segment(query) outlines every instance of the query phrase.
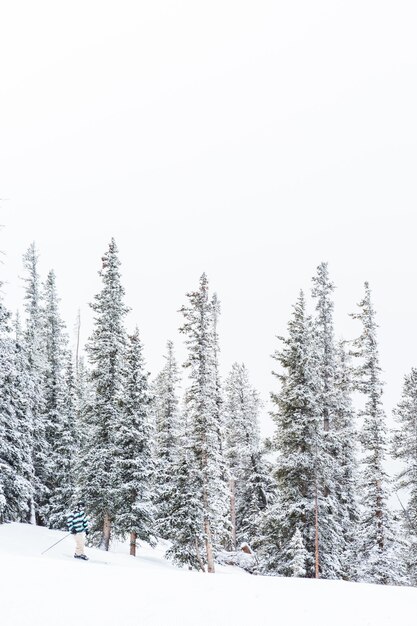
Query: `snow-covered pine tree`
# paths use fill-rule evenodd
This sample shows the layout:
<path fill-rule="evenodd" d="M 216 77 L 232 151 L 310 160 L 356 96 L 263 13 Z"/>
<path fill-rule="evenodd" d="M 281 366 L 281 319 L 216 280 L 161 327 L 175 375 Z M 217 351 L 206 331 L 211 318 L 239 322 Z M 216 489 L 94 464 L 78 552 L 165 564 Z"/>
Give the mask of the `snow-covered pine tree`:
<path fill-rule="evenodd" d="M 308 555 L 304 545 L 300 530 L 297 528 L 286 550 L 285 560 L 287 561 L 289 570 L 290 570 L 293 577 L 306 577 L 306 566 L 305 566 Z"/>
<path fill-rule="evenodd" d="M 76 363 L 75 377 L 76 397 L 76 413 L 77 429 L 79 440 L 79 450 L 82 451 L 86 448 L 87 442 L 89 438 L 89 427 L 87 419 L 88 411 L 88 407 L 92 406 L 94 395 L 94 389 L 92 383 L 91 376 L 83 357 L 79 357 Z"/>
<path fill-rule="evenodd" d="M 124 398 L 126 335 L 124 320 L 128 310 L 124 303 L 124 289 L 121 284 L 120 265 L 116 243 L 113 238 L 106 253 L 102 258 L 102 267 L 99 273 L 103 282 L 102 290 L 96 296 L 91 306 L 94 312 L 94 330 L 87 347 L 91 366 L 91 377 L 93 396 L 90 403 L 86 408 L 85 419 L 88 429 L 84 450 L 80 460 L 78 476 L 82 496 L 85 500 L 87 508 L 92 517 L 92 532 L 101 533 L 100 546 L 108 551 L 110 541 L 111 525 L 117 508 L 116 489 L 112 467 L 117 451 L 115 441 L 115 436 L 124 420 Z"/>
<path fill-rule="evenodd" d="M 155 415 L 156 433 L 156 447 L 155 456 L 156 460 L 155 489 L 156 518 L 158 535 L 167 539 L 170 535 L 171 520 L 169 514 L 170 506 L 170 500 L 177 478 L 174 467 L 178 460 L 179 448 L 179 411 L 178 388 L 180 377 L 177 363 L 174 353 L 174 346 L 172 341 L 168 341 L 167 346 L 166 362 L 164 367 L 157 377 L 154 386 L 153 410 Z"/>
<path fill-rule="evenodd" d="M 25 396 L 27 387 L 25 377 L 25 364 L 21 358 L 19 341 L 14 339 L 10 332 L 10 315 L 0 300 L 0 478 L 1 492 L 3 497 L 0 509 L 0 522 L 5 520 L 14 521 L 21 521 L 27 519 L 32 492 L 30 481 L 33 475 L 31 460 L 30 435 L 28 424 Z M 18 336 L 19 328 L 17 320 L 16 324 Z"/>
<path fill-rule="evenodd" d="M 201 555 L 201 561 L 207 565 L 208 572 L 214 572 L 214 552 L 216 548 L 225 537 L 227 525 L 228 502 L 227 487 L 222 477 L 223 469 L 219 437 L 217 380 L 216 375 L 216 356 L 213 302 L 209 300 L 207 276 L 203 274 L 201 278 L 198 291 L 187 294 L 189 301 L 187 306 L 183 306 L 181 310 L 186 321 L 180 330 L 186 337 L 185 343 L 188 349 L 188 357 L 185 364 L 189 372 L 189 386 L 186 392 L 186 409 L 190 424 L 190 442 L 191 454 L 187 461 L 192 464 L 193 476 L 192 483 L 197 489 L 196 497 L 192 500 L 198 504 L 199 511 L 192 514 L 200 518 L 204 539 L 204 548 Z"/>
<path fill-rule="evenodd" d="M 130 534 L 130 555 L 136 556 L 136 539 L 153 543 L 155 535 L 155 527 L 151 488 L 155 469 L 151 446 L 154 430 L 150 420 L 150 409 L 151 399 L 149 391 L 148 374 L 145 370 L 142 345 L 137 327 L 135 331 L 129 338 L 126 356 L 126 367 L 123 403 L 123 414 L 114 438 L 115 455 L 112 468 L 114 497 L 116 506 L 114 512 L 114 531 L 120 538 Z"/>
<path fill-rule="evenodd" d="M 356 415 L 353 407 L 352 396 L 353 384 L 349 357 L 345 349 L 345 344 L 342 340 L 336 347 L 335 372 L 335 380 L 339 394 L 339 401 L 335 416 L 335 425 L 338 433 L 340 444 L 338 456 L 339 472 L 339 478 L 336 488 L 337 497 L 341 507 L 341 516 L 344 550 L 341 556 L 341 577 L 348 580 L 356 580 L 358 575 L 357 536 L 359 517 L 358 492 L 358 482 L 359 478 L 358 467 L 359 452 L 358 447 L 358 434 L 356 428 Z"/>
<path fill-rule="evenodd" d="M 258 419 L 260 406 L 260 400 L 257 393 L 250 383 L 248 372 L 244 364 L 234 363 L 225 385 L 225 453 L 228 469 L 231 492 L 232 546 L 236 550 L 236 543 L 247 542 L 251 544 L 257 534 L 259 513 L 267 506 L 269 496 L 273 490 L 273 482 L 271 476 L 271 469 L 264 459 L 262 454 Z"/>
<path fill-rule="evenodd" d="M 59 408 L 60 414 L 55 426 L 56 432 L 56 439 L 53 446 L 54 462 L 54 489 L 49 502 L 49 527 L 54 528 L 66 529 L 66 524 L 68 512 L 75 504 L 75 495 L 77 491 L 77 462 L 80 451 L 80 437 L 77 416 L 77 392 L 72 353 L 67 351 L 65 367 L 60 383 L 61 387 L 59 393 Z"/>
<path fill-rule="evenodd" d="M 402 461 L 402 468 L 395 478 L 395 486 L 397 490 L 406 489 L 408 494 L 408 500 L 405 506 L 405 514 L 404 525 L 410 537 L 410 543 L 406 560 L 409 578 L 412 585 L 417 586 L 417 368 L 412 368 L 410 374 L 404 377 L 404 381 L 401 400 L 393 412 L 397 425 L 392 438 L 392 453 L 394 458 Z"/>
<path fill-rule="evenodd" d="M 66 408 L 63 397 L 64 385 L 64 371 L 68 340 L 65 333 L 65 327 L 60 315 L 55 273 L 52 269 L 48 274 L 44 287 L 43 294 L 42 320 L 43 324 L 42 328 L 45 357 L 43 379 L 45 435 L 49 453 L 44 469 L 45 481 L 48 495 L 41 508 L 42 519 L 51 527 L 65 527 L 65 508 L 69 503 L 63 502 L 60 496 L 55 497 L 56 489 L 62 494 L 62 467 L 71 465 L 73 460 L 63 458 L 63 454 L 72 452 L 72 448 L 67 446 L 60 438 L 66 438 L 65 430 L 68 423 L 63 424 Z M 51 497 L 55 503 L 51 506 Z"/>
<path fill-rule="evenodd" d="M 10 335 L 10 314 L 0 298 L 0 523 L 14 518 L 15 512 L 14 499 L 14 485 L 18 475 L 16 464 L 16 459 L 19 455 L 17 418 L 13 404 L 13 391 L 14 367 L 12 345 Z"/>
<path fill-rule="evenodd" d="M 351 315 L 362 324 L 362 333 L 353 343 L 353 354 L 360 360 L 356 370 L 356 387 L 364 395 L 365 405 L 359 414 L 363 419 L 361 438 L 363 457 L 363 467 L 360 491 L 362 510 L 358 535 L 359 543 L 359 553 L 361 569 L 360 576 L 363 581 L 385 584 L 394 584 L 402 579 L 401 565 L 396 554 L 395 538 L 391 513 L 388 507 L 389 492 L 387 475 L 384 467 L 387 451 L 387 433 L 386 418 L 382 403 L 383 385 L 381 378 L 377 338 L 377 327 L 369 284 L 365 282 L 365 296 L 359 304 L 360 311 Z"/>
<path fill-rule="evenodd" d="M 166 493 L 166 512 L 169 523 L 169 538 L 172 543 L 165 556 L 179 566 L 187 565 L 189 569 L 194 569 L 205 572 L 205 562 L 200 550 L 204 543 L 204 530 L 201 517 L 201 503 L 199 499 L 199 477 L 196 469 L 194 453 L 190 433 L 190 419 L 187 413 L 187 404 L 184 396 L 178 415 L 177 448 L 177 453 L 173 458 L 173 478 L 170 491 Z"/>
<path fill-rule="evenodd" d="M 24 337 L 27 360 L 29 386 L 27 390 L 28 405 L 31 423 L 32 442 L 31 443 L 34 473 L 33 498 L 31 505 L 31 523 L 45 524 L 41 512 L 41 508 L 48 496 L 47 479 L 48 458 L 50 453 L 46 437 L 44 389 L 43 384 L 45 368 L 45 354 L 42 327 L 42 309 L 41 304 L 40 281 L 38 269 L 38 254 L 34 243 L 32 243 L 23 258 L 23 262 L 26 275 L 24 279 L 26 284 L 25 293 L 25 301 L 26 323 Z"/>
<path fill-rule="evenodd" d="M 278 491 L 278 501 L 270 503 L 262 516 L 261 530 L 262 534 L 257 546 L 263 572 L 269 574 L 278 574 L 291 576 L 292 572 L 285 553 L 286 548 L 291 541 L 297 529 L 300 530 L 307 555 L 305 564 L 307 577 L 315 577 L 315 542 L 316 536 L 315 523 L 318 452 L 319 454 L 318 435 L 321 418 L 316 399 L 318 394 L 320 382 L 317 376 L 317 357 L 311 319 L 306 313 L 304 295 L 302 291 L 293 309 L 293 313 L 288 325 L 288 338 L 279 337 L 283 344 L 282 349 L 274 353 L 273 358 L 283 367 L 283 373 L 273 373 L 281 383 L 280 391 L 271 394 L 274 409 L 272 416 L 276 424 L 275 442 L 278 456 L 274 470 Z"/>
<path fill-rule="evenodd" d="M 285 554 L 282 550 L 289 544 L 290 538 L 284 544 L 282 540 L 282 519 L 283 513 L 281 504 L 279 491 L 277 490 L 274 497 L 260 514 L 258 520 L 258 531 L 256 539 L 253 541 L 252 546 L 256 551 L 258 562 L 258 570 L 260 574 L 273 576 L 276 575 L 282 575 L 285 568 L 286 562 Z"/>
<path fill-rule="evenodd" d="M 219 363 L 220 344 L 219 340 L 218 327 L 219 319 L 221 311 L 220 302 L 216 293 L 214 293 L 211 300 L 213 323 L 212 321 L 213 343 L 213 363 L 215 386 L 215 402 L 216 406 L 215 413 L 215 419 L 217 423 L 218 443 L 219 448 L 220 462 L 222 466 L 221 471 L 224 480 L 226 476 L 226 471 L 223 448 L 224 434 L 224 402 L 223 397 Z"/>
<path fill-rule="evenodd" d="M 32 423 L 28 397 L 28 391 L 30 384 L 28 377 L 27 357 L 18 313 L 16 316 L 14 326 L 15 335 L 13 342 L 13 377 L 12 381 L 13 409 L 16 420 L 16 431 L 13 436 L 16 443 L 13 463 L 15 470 L 15 479 L 13 483 L 13 497 L 9 496 L 9 503 L 12 499 L 14 503 L 13 519 L 17 521 L 29 521 L 33 496 L 34 473 L 32 453 Z"/>
<path fill-rule="evenodd" d="M 221 311 L 221 305 L 216 292 L 214 293 L 211 300 L 212 312 L 213 355 L 213 363 L 215 394 L 215 421 L 217 425 L 218 449 L 218 473 L 226 491 L 229 491 L 228 482 L 228 473 L 224 450 L 225 430 L 225 418 L 223 390 L 220 372 L 219 353 L 220 355 L 220 342 L 218 328 Z M 231 527 L 229 518 L 225 518 L 219 528 L 218 541 L 218 545 L 226 546 L 230 544 L 231 534 Z"/>
<path fill-rule="evenodd" d="M 3 480 L 0 480 L 0 524 L 4 522 L 5 519 L 7 502 L 5 497 L 4 492 Z"/>
<path fill-rule="evenodd" d="M 195 470 L 195 455 L 186 433 L 180 435 L 178 454 L 173 463 L 174 480 L 170 484 L 170 489 L 167 493 L 166 509 L 169 521 L 171 545 L 165 556 L 179 566 L 187 565 L 191 569 L 195 569 L 205 572 L 205 560 L 202 554 L 202 547 L 205 537 L 205 533 L 202 521 L 201 502 L 200 496 L 201 490 L 201 482 L 198 474 Z"/>
<path fill-rule="evenodd" d="M 336 349 L 334 337 L 333 311 L 334 307 L 332 296 L 334 285 L 330 280 L 327 263 L 321 263 L 317 269 L 317 273 L 313 278 L 312 296 L 316 303 L 316 315 L 314 321 L 315 340 L 317 360 L 316 375 L 319 381 L 316 399 L 320 417 L 318 445 L 318 474 L 319 506 L 318 517 L 320 536 L 320 576 L 326 578 L 339 578 L 342 573 L 342 555 L 346 550 L 343 528 L 349 524 L 343 505 L 339 497 L 342 491 L 339 487 L 341 480 L 340 456 L 341 448 L 340 432 L 337 427 L 336 418 L 342 395 L 336 380 Z"/>

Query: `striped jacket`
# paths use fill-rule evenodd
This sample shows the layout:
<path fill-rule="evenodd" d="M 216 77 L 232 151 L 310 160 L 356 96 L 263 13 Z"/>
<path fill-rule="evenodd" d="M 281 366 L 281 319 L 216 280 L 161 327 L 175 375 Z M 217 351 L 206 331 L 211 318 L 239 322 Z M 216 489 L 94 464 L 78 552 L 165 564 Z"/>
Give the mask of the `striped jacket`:
<path fill-rule="evenodd" d="M 84 532 L 88 530 L 88 519 L 83 509 L 72 512 L 68 517 L 67 522 L 68 529 L 71 533 L 75 530 L 76 533 Z"/>

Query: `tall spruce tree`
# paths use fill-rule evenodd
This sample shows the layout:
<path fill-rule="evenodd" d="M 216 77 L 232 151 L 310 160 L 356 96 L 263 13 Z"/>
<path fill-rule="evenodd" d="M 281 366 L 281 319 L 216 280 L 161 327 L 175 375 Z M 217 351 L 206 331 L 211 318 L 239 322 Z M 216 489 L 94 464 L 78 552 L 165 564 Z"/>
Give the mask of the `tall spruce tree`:
<path fill-rule="evenodd" d="M 115 451 L 114 463 L 112 468 L 114 496 L 116 505 L 114 513 L 114 529 L 116 534 L 122 537 L 130 534 L 130 554 L 136 556 L 136 539 L 153 542 L 155 535 L 155 528 L 151 489 L 155 469 L 151 446 L 154 428 L 150 420 L 151 416 L 150 409 L 151 400 L 148 381 L 148 374 L 145 370 L 142 345 L 137 327 L 135 331 L 129 338 L 126 356 L 126 370 L 124 387 L 123 414 L 114 437 Z"/>
<path fill-rule="evenodd" d="M 382 403 L 383 385 L 381 378 L 377 338 L 377 327 L 369 284 L 365 282 L 365 296 L 359 304 L 359 311 L 351 316 L 362 323 L 362 333 L 353 343 L 353 354 L 360 360 L 356 370 L 356 387 L 364 395 L 365 403 L 359 414 L 363 419 L 361 438 L 363 457 L 363 464 L 361 486 L 361 498 L 362 512 L 358 536 L 361 568 L 360 576 L 363 581 L 385 584 L 397 583 L 401 578 L 401 566 L 397 557 L 392 517 L 388 505 L 389 492 L 387 475 L 384 467 L 387 453 L 387 433 L 386 418 Z"/>
<path fill-rule="evenodd" d="M 26 326 L 24 336 L 27 359 L 27 379 L 29 384 L 27 394 L 31 424 L 32 439 L 31 443 L 34 473 L 33 498 L 31 505 L 31 521 L 41 525 L 45 523 L 41 510 L 47 500 L 49 494 L 47 485 L 48 479 L 47 469 L 50 452 L 46 436 L 44 386 L 43 386 L 45 367 L 45 354 L 43 338 L 42 309 L 41 300 L 40 279 L 38 269 L 38 254 L 34 243 L 32 243 L 23 258 L 25 273 L 24 280 L 26 284 L 25 297 Z"/>
<path fill-rule="evenodd" d="M 338 457 L 339 478 L 336 487 L 337 498 L 341 506 L 340 517 L 343 551 L 340 558 L 342 578 L 355 581 L 358 577 L 358 569 L 357 538 L 359 518 L 358 487 L 359 476 L 358 463 L 359 454 L 358 445 L 358 435 L 356 427 L 356 416 L 353 406 L 352 396 L 353 386 L 350 359 L 345 349 L 345 342 L 341 341 L 337 346 L 335 364 L 335 380 L 339 394 L 339 400 L 335 415 L 335 426 L 338 433 L 340 443 Z"/>
<path fill-rule="evenodd" d="M 179 411 L 178 388 L 180 377 L 177 363 L 174 353 L 174 346 L 172 341 L 168 341 L 167 345 L 166 362 L 164 367 L 157 377 L 154 386 L 153 410 L 155 415 L 156 431 L 156 452 L 155 495 L 158 534 L 165 539 L 170 536 L 171 521 L 169 513 L 170 509 L 170 499 L 177 480 L 175 469 L 179 452 Z"/>
<path fill-rule="evenodd" d="M 91 379 L 93 391 L 91 402 L 86 408 L 85 420 L 88 425 L 85 446 L 79 466 L 79 482 L 82 495 L 92 516 L 92 531 L 101 535 L 100 546 L 108 551 L 110 541 L 112 521 L 116 513 L 117 501 L 112 467 L 117 453 L 116 444 L 116 435 L 124 420 L 124 398 L 126 335 L 124 320 L 128 310 L 124 303 L 124 289 L 121 283 L 120 264 L 116 242 L 112 239 L 106 252 L 102 258 L 102 267 L 99 273 L 103 283 L 102 290 L 96 296 L 91 306 L 94 312 L 94 330 L 87 347 L 91 366 Z"/>
<path fill-rule="evenodd" d="M 1 346 L 2 361 L 3 361 L 1 370 L 3 374 L 2 382 L 0 415 L 6 417 L 5 444 L 4 454 L 0 454 L 7 465 L 7 471 L 1 472 L 6 480 L 4 494 L 7 502 L 6 515 L 9 520 L 20 521 L 27 521 L 30 511 L 30 505 L 32 498 L 33 473 L 30 422 L 28 410 L 27 394 L 28 384 L 26 363 L 18 316 L 15 322 L 15 336 Z"/>
<path fill-rule="evenodd" d="M 261 558 L 261 568 L 264 573 L 292 576 L 292 567 L 287 558 L 286 548 L 292 540 L 297 528 L 300 532 L 306 551 L 306 577 L 314 577 L 316 561 L 316 532 L 315 528 L 316 496 L 318 489 L 318 464 L 319 444 L 318 439 L 321 417 L 317 401 L 320 382 L 317 375 L 317 356 L 311 318 L 306 314 L 305 295 L 301 292 L 288 325 L 288 338 L 279 337 L 284 346 L 272 356 L 284 370 L 274 374 L 282 384 L 280 390 L 271 394 L 274 409 L 272 416 L 276 424 L 275 442 L 278 455 L 274 470 L 279 496 L 278 502 L 272 502 L 263 514 L 261 527 L 262 535 L 259 541 L 259 554 Z"/>
<path fill-rule="evenodd" d="M 342 556 L 346 551 L 343 529 L 348 523 L 341 497 L 342 493 L 340 487 L 341 477 L 340 455 L 342 446 L 341 435 L 337 422 L 337 413 L 343 396 L 336 380 L 336 350 L 333 319 L 334 304 L 332 298 L 334 286 L 330 280 L 327 263 L 321 263 L 317 269 L 317 273 L 313 278 L 312 296 L 316 303 L 316 315 L 314 320 L 315 344 L 317 359 L 316 375 L 318 380 L 317 395 L 317 405 L 320 417 L 318 444 L 318 471 L 319 507 L 318 516 L 320 535 L 320 576 L 327 578 L 339 578 L 342 573 Z"/>
<path fill-rule="evenodd" d="M 62 511 L 65 506 L 60 497 L 55 498 L 55 492 L 62 489 L 62 479 L 61 470 L 63 465 L 71 462 L 63 457 L 64 452 L 69 450 L 61 439 L 66 437 L 64 419 L 65 406 L 63 394 L 64 390 L 64 374 L 65 360 L 68 342 L 65 333 L 65 327 L 60 315 L 55 273 L 52 269 L 48 274 L 43 293 L 42 327 L 45 353 L 43 380 L 45 437 L 49 452 L 45 463 L 44 472 L 48 495 L 41 509 L 42 518 L 50 526 L 55 526 L 60 518 L 59 527 L 63 527 L 64 523 Z M 51 499 L 55 501 L 51 506 Z M 52 515 L 54 521 L 50 520 Z"/>
<path fill-rule="evenodd" d="M 16 323 L 16 339 L 11 334 L 9 313 L 0 300 L 0 487 L 0 491 L 2 496 L 0 506 L 0 521 L 25 521 L 29 513 L 32 494 L 31 482 L 33 477 L 30 441 L 30 434 L 26 400 L 27 384 L 25 362 L 21 357 L 20 330 L 18 319 Z"/>
<path fill-rule="evenodd" d="M 80 452 L 80 441 L 79 426 L 77 418 L 77 389 L 72 354 L 68 351 L 65 357 L 65 366 L 60 383 L 61 387 L 59 393 L 59 407 L 60 415 L 55 425 L 54 460 L 54 489 L 49 502 L 49 514 L 48 518 L 50 527 L 65 529 L 69 510 L 74 506 L 77 490 L 77 462 Z"/>
<path fill-rule="evenodd" d="M 202 548 L 205 538 L 205 530 L 202 523 L 201 502 L 200 496 L 201 490 L 201 482 L 198 474 L 195 470 L 195 456 L 188 433 L 183 432 L 180 436 L 178 454 L 173 462 L 173 480 L 170 484 L 167 492 L 166 509 L 169 522 L 169 528 L 171 544 L 165 556 L 179 566 L 188 566 L 189 568 L 205 572 L 205 560 L 202 554 Z"/>
<path fill-rule="evenodd" d="M 270 475 L 271 469 L 264 459 L 261 448 L 259 424 L 258 420 L 260 405 L 260 399 L 254 388 L 250 385 L 248 372 L 244 364 L 234 363 L 225 384 L 225 430 L 226 434 L 225 455 L 228 464 L 229 480 L 231 492 L 231 511 L 233 535 L 232 546 L 236 549 L 236 542 L 247 542 L 252 543 L 257 534 L 259 513 L 266 508 L 273 486 L 272 480 Z"/>
<path fill-rule="evenodd" d="M 88 416 L 88 408 L 92 406 L 94 397 L 94 389 L 91 378 L 91 375 L 83 357 L 79 357 L 75 367 L 76 408 L 76 414 L 77 430 L 79 441 L 78 447 L 81 452 L 86 448 L 89 437 L 89 425 L 87 420 Z"/>
<path fill-rule="evenodd" d="M 217 425 L 217 431 L 219 452 L 222 476 L 225 480 L 226 472 L 223 446 L 224 438 L 224 403 L 220 373 L 219 359 L 220 347 L 218 328 L 219 319 L 221 311 L 220 302 L 216 293 L 212 297 L 211 303 L 213 320 L 212 324 L 213 342 L 213 365 L 214 373 L 215 395 L 215 418 Z"/>
<path fill-rule="evenodd" d="M 392 453 L 394 458 L 402 462 L 402 469 L 395 477 L 395 483 L 396 489 L 406 489 L 409 497 L 405 507 L 405 515 L 404 526 L 410 538 L 408 552 L 406 560 L 409 578 L 412 585 L 417 586 L 417 368 L 412 368 L 410 374 L 404 377 L 404 381 L 401 401 L 394 410 L 394 415 L 397 425 L 392 438 Z"/>
<path fill-rule="evenodd" d="M 13 487 L 18 477 L 16 462 L 19 451 L 15 440 L 18 426 L 13 401 L 13 382 L 14 376 L 13 369 L 14 365 L 9 323 L 10 319 L 10 314 L 0 299 L 0 523 L 14 517 L 14 491 Z"/>
<path fill-rule="evenodd" d="M 14 465 L 16 473 L 16 478 L 13 484 L 14 494 L 14 520 L 19 521 L 28 521 L 30 513 L 30 505 L 33 500 L 34 473 L 32 451 L 32 434 L 31 430 L 32 424 L 28 395 L 30 384 L 28 377 L 27 356 L 21 328 L 19 315 L 17 314 L 14 323 L 13 358 L 14 363 L 12 384 L 13 408 L 16 419 L 16 431 L 14 435 L 16 454 L 14 458 Z"/>
<path fill-rule="evenodd" d="M 198 291 L 187 294 L 189 301 L 187 306 L 181 308 L 185 321 L 180 331 L 187 337 L 185 341 L 188 351 L 188 357 L 185 364 L 189 372 L 189 385 L 186 392 L 186 410 L 190 423 L 190 457 L 187 461 L 192 464 L 193 475 L 191 481 L 197 490 L 196 496 L 192 501 L 199 505 L 197 511 L 193 512 L 193 516 L 197 515 L 203 530 L 204 546 L 198 545 L 201 562 L 207 565 L 208 572 L 214 572 L 214 552 L 224 538 L 227 531 L 227 488 L 222 476 L 223 470 L 219 433 L 218 410 L 218 394 L 216 374 L 216 351 L 214 325 L 215 313 L 212 302 L 209 298 L 207 277 L 204 273 L 201 278 Z"/>

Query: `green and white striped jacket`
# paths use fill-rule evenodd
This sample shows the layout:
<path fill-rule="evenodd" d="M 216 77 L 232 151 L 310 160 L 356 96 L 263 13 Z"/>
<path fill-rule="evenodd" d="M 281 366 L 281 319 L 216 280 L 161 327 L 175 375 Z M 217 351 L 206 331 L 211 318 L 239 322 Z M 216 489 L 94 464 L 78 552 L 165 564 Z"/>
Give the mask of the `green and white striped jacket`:
<path fill-rule="evenodd" d="M 71 533 L 75 530 L 76 533 L 84 532 L 88 530 L 88 519 L 83 509 L 72 512 L 68 517 L 67 522 L 68 529 Z"/>

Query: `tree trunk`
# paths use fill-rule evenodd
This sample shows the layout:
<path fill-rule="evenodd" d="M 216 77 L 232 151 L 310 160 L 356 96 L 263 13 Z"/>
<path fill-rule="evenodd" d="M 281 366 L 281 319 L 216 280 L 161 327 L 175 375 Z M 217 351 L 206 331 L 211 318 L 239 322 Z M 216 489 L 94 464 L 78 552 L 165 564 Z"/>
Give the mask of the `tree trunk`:
<path fill-rule="evenodd" d="M 215 573 L 215 569 L 214 562 L 212 542 L 210 525 L 209 520 L 205 520 L 204 524 L 205 540 L 207 559 L 207 569 L 208 573 Z"/>
<path fill-rule="evenodd" d="M 111 524 L 110 516 L 109 515 L 107 511 L 104 515 L 103 527 L 103 531 L 102 536 L 100 547 L 103 550 L 108 551 L 110 542 Z"/>
<path fill-rule="evenodd" d="M 130 539 L 130 555 L 135 557 L 136 555 L 136 547 L 137 533 L 135 532 L 131 532 Z"/>

